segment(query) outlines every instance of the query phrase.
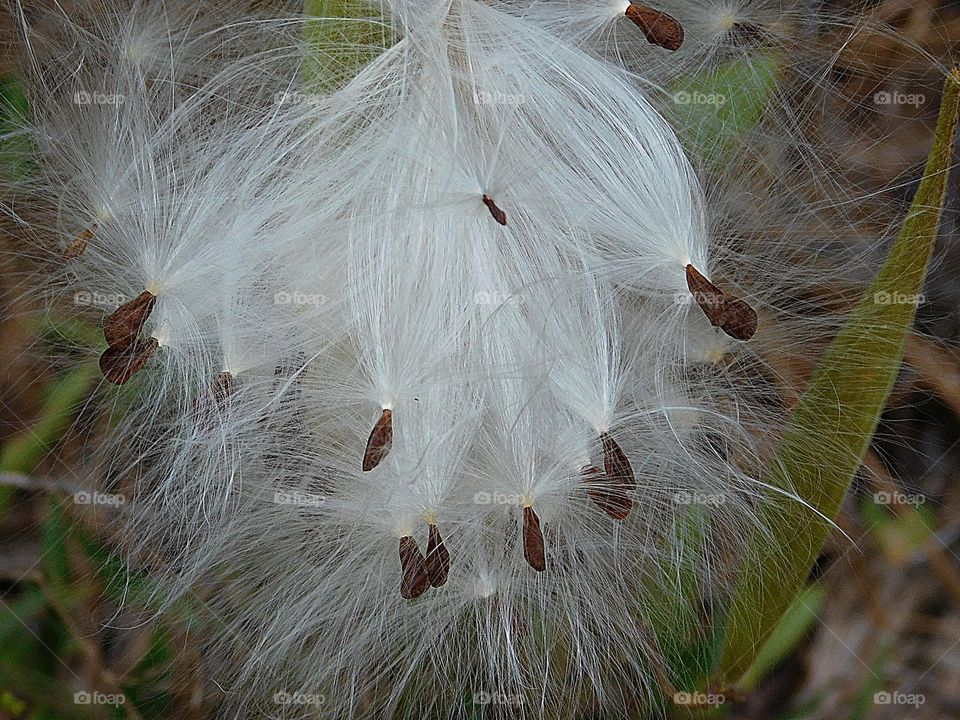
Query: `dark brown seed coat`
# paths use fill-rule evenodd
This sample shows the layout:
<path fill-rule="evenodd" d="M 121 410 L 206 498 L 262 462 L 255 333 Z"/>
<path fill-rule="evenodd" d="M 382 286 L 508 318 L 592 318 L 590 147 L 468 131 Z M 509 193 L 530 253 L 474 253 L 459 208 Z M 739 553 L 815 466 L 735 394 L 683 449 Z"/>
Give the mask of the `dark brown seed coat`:
<path fill-rule="evenodd" d="M 450 556 L 438 528 L 435 524 L 430 524 L 426 559 L 427 569 L 433 587 L 440 587 L 447 582 L 450 565 Z"/>
<path fill-rule="evenodd" d="M 625 453 L 613 437 L 608 432 L 603 432 L 600 436 L 604 457 L 604 470 L 610 482 L 616 482 L 622 484 L 627 488 L 635 487 L 635 476 L 631 465 Z"/>
<path fill-rule="evenodd" d="M 120 306 L 105 320 L 103 328 L 105 340 L 111 347 L 116 346 L 123 347 L 131 344 L 137 340 L 155 305 L 156 297 L 148 291 L 144 291 L 134 299 Z"/>
<path fill-rule="evenodd" d="M 616 520 L 622 520 L 629 516 L 633 504 L 627 493 L 625 486 L 611 487 L 608 479 L 603 471 L 595 467 L 583 469 L 581 475 L 589 485 L 595 485 L 594 489 L 588 489 L 587 494 L 607 515 Z"/>
<path fill-rule="evenodd" d="M 545 570 L 545 546 L 544 537 L 540 528 L 540 520 L 531 506 L 523 507 L 523 546 L 524 556 L 529 565 L 536 571 L 541 572 Z"/>
<path fill-rule="evenodd" d="M 393 433 L 392 422 L 392 411 L 388 409 L 383 409 L 381 416 L 370 433 L 363 458 L 362 468 L 365 473 L 377 467 L 389 452 L 392 446 Z"/>
<path fill-rule="evenodd" d="M 729 336 L 737 340 L 744 341 L 751 339 L 757 330 L 758 318 L 756 311 L 744 300 L 733 297 L 715 286 L 692 265 L 688 264 L 686 268 L 686 279 L 689 290 L 713 326 L 719 327 Z"/>
<path fill-rule="evenodd" d="M 234 378 L 229 371 L 223 371 L 216 376 L 212 383 L 211 391 L 213 396 L 214 401 L 218 407 L 222 407 L 234 393 L 236 389 Z"/>
<path fill-rule="evenodd" d="M 626 10 L 625 14 L 643 33 L 648 42 L 671 51 L 677 51 L 681 46 L 684 39 L 684 30 L 680 22 L 668 14 L 645 5 L 638 3 L 631 3 Z"/>
<path fill-rule="evenodd" d="M 401 596 L 406 599 L 413 599 L 419 597 L 430 587 L 431 581 L 430 576 L 427 570 L 426 561 L 415 540 L 409 536 L 403 536 L 399 542 L 399 554 L 403 573 L 401 583 Z"/>
<path fill-rule="evenodd" d="M 115 345 L 108 348 L 100 357 L 99 366 L 105 378 L 110 382 L 117 385 L 123 385 L 144 366 L 159 345 L 158 341 L 153 337 L 145 339 L 137 339 L 126 345 Z"/>
<path fill-rule="evenodd" d="M 507 215 L 494 201 L 490 196 L 484 194 L 482 198 L 483 203 L 486 205 L 494 219 L 501 225 L 506 226 L 507 222 Z"/>

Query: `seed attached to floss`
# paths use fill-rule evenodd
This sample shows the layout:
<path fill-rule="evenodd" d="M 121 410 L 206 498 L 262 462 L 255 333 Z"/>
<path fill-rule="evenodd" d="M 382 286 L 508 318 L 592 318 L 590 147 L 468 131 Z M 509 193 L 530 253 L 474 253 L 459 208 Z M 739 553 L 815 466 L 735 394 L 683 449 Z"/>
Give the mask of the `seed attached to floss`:
<path fill-rule="evenodd" d="M 689 264 L 686 267 L 686 277 L 689 290 L 713 326 L 718 327 L 731 337 L 740 341 L 746 341 L 752 338 L 758 328 L 758 314 L 746 301 L 733 297 L 715 286 L 693 266 Z"/>
<path fill-rule="evenodd" d="M 218 407 L 222 407 L 235 392 L 236 386 L 233 375 L 228 371 L 223 371 L 216 376 L 211 385 L 211 392 L 214 400 Z"/>
<path fill-rule="evenodd" d="M 435 524 L 430 524 L 426 560 L 427 571 L 430 577 L 430 582 L 433 587 L 439 587 L 446 584 L 450 567 L 450 556 L 438 528 Z"/>
<path fill-rule="evenodd" d="M 94 223 L 91 227 L 83 231 L 79 236 L 74 239 L 61 256 L 63 261 L 66 262 L 81 256 L 86 250 L 95 233 L 98 228 L 98 224 Z"/>
<path fill-rule="evenodd" d="M 363 458 L 362 471 L 368 472 L 376 468 L 389 452 L 392 446 L 393 433 L 392 422 L 392 409 L 383 409 L 381 416 L 370 433 Z"/>
<path fill-rule="evenodd" d="M 431 579 L 427 569 L 426 561 L 415 540 L 409 536 L 403 536 L 399 542 L 399 554 L 403 573 L 401 584 L 401 596 L 406 599 L 414 599 L 423 594 L 431 586 Z"/>
<path fill-rule="evenodd" d="M 152 311 L 157 297 L 148 291 L 144 291 L 134 299 L 120 306 L 105 320 L 103 328 L 104 336 L 108 345 L 124 347 L 131 344 L 137 339 Z"/>
<path fill-rule="evenodd" d="M 607 485 L 602 485 L 606 476 L 601 469 L 594 467 L 582 469 L 581 475 L 588 484 L 593 484 L 599 486 L 587 491 L 588 496 L 610 517 L 615 520 L 623 520 L 629 516 L 633 504 L 627 493 L 627 487 L 621 483 L 619 487 L 611 487 Z"/>
<path fill-rule="evenodd" d="M 625 453 L 613 437 L 608 432 L 601 432 L 600 439 L 604 456 L 604 469 L 607 476 L 612 482 L 620 483 L 627 488 L 635 487 L 635 476 L 631 465 Z"/>
<path fill-rule="evenodd" d="M 490 196 L 484 194 L 482 200 L 489 210 L 492 216 L 500 225 L 505 226 L 507 225 L 507 215 L 494 201 Z"/>
<path fill-rule="evenodd" d="M 116 385 L 123 385 L 143 367 L 159 346 L 158 341 L 153 337 L 145 339 L 137 339 L 127 345 L 114 345 L 108 348 L 101 356 L 99 360 L 99 366 L 105 378 L 110 382 Z"/>
<path fill-rule="evenodd" d="M 523 511 L 523 546 L 524 556 L 529 565 L 536 571 L 541 572 L 545 570 L 545 543 L 538 516 L 531 506 L 524 506 Z"/>
<path fill-rule="evenodd" d="M 639 3 L 631 3 L 626 9 L 625 14 L 643 33 L 648 42 L 671 51 L 677 51 L 681 46 L 684 39 L 684 30 L 681 24 L 673 17 L 663 12 Z"/>

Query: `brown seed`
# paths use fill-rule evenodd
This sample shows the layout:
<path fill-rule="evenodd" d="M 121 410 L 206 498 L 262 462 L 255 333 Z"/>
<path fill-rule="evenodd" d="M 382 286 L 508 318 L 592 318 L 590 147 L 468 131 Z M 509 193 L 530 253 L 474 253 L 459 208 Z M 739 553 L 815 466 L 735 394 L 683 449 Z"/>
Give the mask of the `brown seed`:
<path fill-rule="evenodd" d="M 673 17 L 663 12 L 639 3 L 631 3 L 626 10 L 625 14 L 643 33 L 648 42 L 671 51 L 677 51 L 681 46 L 684 39 L 684 30 L 682 25 Z"/>
<path fill-rule="evenodd" d="M 608 432 L 601 432 L 600 439 L 604 455 L 604 470 L 610 482 L 620 484 L 627 488 L 635 487 L 635 476 L 631 465 L 625 453 L 613 437 Z"/>
<path fill-rule="evenodd" d="M 427 570 L 426 561 L 415 540 L 409 536 L 403 536 L 399 542 L 399 554 L 403 573 L 401 584 L 401 596 L 406 599 L 413 599 L 419 597 L 430 587 L 431 579 Z"/>
<path fill-rule="evenodd" d="M 362 469 L 365 473 L 377 467 L 390 451 L 393 437 L 392 418 L 392 411 L 388 409 L 383 409 L 381 416 L 370 433 L 363 458 Z"/>
<path fill-rule="evenodd" d="M 692 265 L 688 264 L 686 268 L 686 277 L 689 290 L 713 326 L 719 327 L 729 336 L 737 340 L 746 341 L 753 337 L 757 329 L 758 323 L 757 313 L 746 301 L 733 297 L 715 286 Z"/>
<path fill-rule="evenodd" d="M 229 371 L 223 371 L 216 376 L 212 383 L 211 390 L 212 395 L 215 402 L 218 406 L 223 406 L 234 393 L 236 389 L 234 378 Z"/>
<path fill-rule="evenodd" d="M 105 378 L 110 382 L 117 385 L 123 385 L 144 366 L 151 356 L 159 346 L 158 341 L 153 337 L 145 339 L 136 339 L 131 343 L 123 346 L 115 345 L 108 348 L 100 357 L 99 364 Z"/>
<path fill-rule="evenodd" d="M 545 570 L 545 544 L 538 517 L 532 507 L 527 506 L 523 508 L 523 544 L 524 556 L 529 565 L 536 571 L 541 572 Z"/>
<path fill-rule="evenodd" d="M 98 227 L 98 224 L 94 223 L 91 227 L 83 231 L 78 237 L 74 239 L 61 256 L 63 261 L 69 261 L 82 255 L 86 250 L 89 243 Z"/>
<path fill-rule="evenodd" d="M 124 346 L 132 344 L 138 337 L 152 311 L 157 298 L 149 291 L 145 291 L 134 299 L 122 305 L 105 320 L 103 328 L 105 338 L 109 346 Z"/>
<path fill-rule="evenodd" d="M 435 524 L 429 524 L 429 535 L 426 559 L 427 570 L 433 587 L 439 587 L 446 584 L 450 567 L 450 556 L 438 528 Z"/>
<path fill-rule="evenodd" d="M 490 196 L 484 194 L 482 198 L 483 203 L 486 205 L 494 219 L 501 225 L 506 226 L 507 222 L 507 215 L 494 201 Z"/>
<path fill-rule="evenodd" d="M 629 516 L 633 504 L 626 491 L 627 487 L 611 487 L 606 483 L 607 479 L 603 471 L 595 467 L 583 469 L 581 475 L 588 484 L 595 484 L 596 488 L 587 490 L 588 496 L 606 513 L 613 519 L 622 520 Z"/>

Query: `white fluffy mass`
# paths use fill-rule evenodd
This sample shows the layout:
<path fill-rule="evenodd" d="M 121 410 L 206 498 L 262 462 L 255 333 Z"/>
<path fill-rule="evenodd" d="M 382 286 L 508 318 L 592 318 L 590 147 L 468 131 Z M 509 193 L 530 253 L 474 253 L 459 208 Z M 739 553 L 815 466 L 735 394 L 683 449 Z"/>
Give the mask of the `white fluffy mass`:
<path fill-rule="evenodd" d="M 206 662 L 228 717 L 573 717 L 601 708 L 617 717 L 658 702 L 728 591 L 736 558 L 768 499 L 759 476 L 789 408 L 776 386 L 797 387 L 782 369 L 832 332 L 839 315 L 805 318 L 797 306 L 806 290 L 847 271 L 856 248 L 836 262 L 802 249 L 827 247 L 849 228 L 842 222 L 817 224 L 791 178 L 763 176 L 761 149 L 810 148 L 780 86 L 770 92 L 773 122 L 746 129 L 717 164 L 718 143 L 696 134 L 704 121 L 663 108 L 684 80 L 740 60 L 763 67 L 797 15 L 778 2 L 672 2 L 658 7 L 680 21 L 687 37 L 676 53 L 650 42 L 613 0 L 391 0 L 349 3 L 354 20 L 304 20 L 301 14 L 181 0 L 88 2 L 77 10 L 19 14 L 38 168 L 6 207 L 36 237 L 49 264 L 39 280 L 51 303 L 97 325 L 98 346 L 78 349 L 83 362 L 99 356 L 110 431 L 90 441 L 89 465 L 98 488 L 129 494 L 119 520 L 130 565 L 155 575 L 161 604 L 200 599 L 213 622 Z"/>

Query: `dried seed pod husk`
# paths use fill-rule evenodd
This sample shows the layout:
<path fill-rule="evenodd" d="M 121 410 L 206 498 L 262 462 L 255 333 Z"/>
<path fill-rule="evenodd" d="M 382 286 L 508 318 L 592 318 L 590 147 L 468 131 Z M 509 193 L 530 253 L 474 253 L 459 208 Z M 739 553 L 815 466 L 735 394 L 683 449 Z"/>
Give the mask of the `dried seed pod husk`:
<path fill-rule="evenodd" d="M 71 242 L 62 255 L 62 260 L 65 262 L 72 260 L 83 255 L 94 235 L 98 227 L 96 223 L 89 228 L 85 230 Z"/>

